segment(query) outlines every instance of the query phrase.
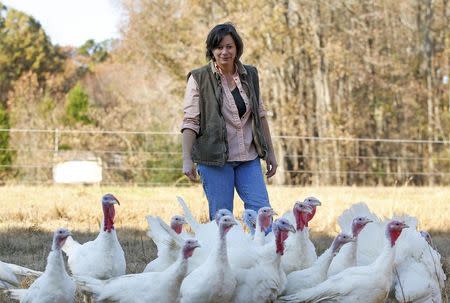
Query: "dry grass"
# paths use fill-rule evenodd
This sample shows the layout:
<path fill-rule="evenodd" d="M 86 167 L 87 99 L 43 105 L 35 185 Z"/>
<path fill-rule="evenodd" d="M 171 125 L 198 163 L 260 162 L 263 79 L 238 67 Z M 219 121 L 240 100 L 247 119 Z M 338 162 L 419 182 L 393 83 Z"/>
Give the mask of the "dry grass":
<path fill-rule="evenodd" d="M 140 272 L 150 260 L 155 257 L 155 247 L 145 234 L 147 227 L 145 216 L 149 214 L 158 215 L 167 221 L 173 214 L 182 213 L 176 201 L 176 195 L 182 196 L 190 206 L 195 216 L 203 221 L 207 219 L 207 202 L 199 186 L 184 188 L 162 187 L 149 188 L 131 187 L 83 187 L 63 186 L 41 187 L 8 186 L 0 188 L 0 260 L 14 263 L 40 270 L 44 270 L 46 258 L 50 247 L 52 231 L 59 227 L 66 227 L 71 230 L 75 238 L 83 242 L 94 238 L 97 234 L 101 216 L 100 199 L 103 194 L 111 192 L 122 202 L 116 211 L 116 228 L 127 258 L 127 272 Z M 345 187 L 280 187 L 270 186 L 269 190 L 272 206 L 280 214 L 290 209 L 294 201 L 309 196 L 317 196 L 323 203 L 311 225 L 313 231 L 312 235 L 319 252 L 325 249 L 338 229 L 336 219 L 343 210 L 352 204 L 362 201 L 366 202 L 375 213 L 382 217 L 391 217 L 395 214 L 408 214 L 418 218 L 420 228 L 430 231 L 435 243 L 445 260 L 446 272 L 449 272 L 448 260 L 450 255 L 450 200 L 450 188 L 382 187 L 369 188 Z M 242 203 L 236 197 L 234 214 L 239 214 L 243 211 Z M 0 296 L 0 303 L 10 301 Z"/>

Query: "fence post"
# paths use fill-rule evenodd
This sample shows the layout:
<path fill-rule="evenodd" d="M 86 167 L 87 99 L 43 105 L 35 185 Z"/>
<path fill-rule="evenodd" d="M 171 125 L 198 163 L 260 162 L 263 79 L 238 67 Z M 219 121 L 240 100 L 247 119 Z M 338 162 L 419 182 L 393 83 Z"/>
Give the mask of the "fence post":
<path fill-rule="evenodd" d="M 57 127 L 54 131 L 54 154 L 56 155 L 58 153 L 59 147 L 59 139 L 60 133 L 58 128 Z"/>

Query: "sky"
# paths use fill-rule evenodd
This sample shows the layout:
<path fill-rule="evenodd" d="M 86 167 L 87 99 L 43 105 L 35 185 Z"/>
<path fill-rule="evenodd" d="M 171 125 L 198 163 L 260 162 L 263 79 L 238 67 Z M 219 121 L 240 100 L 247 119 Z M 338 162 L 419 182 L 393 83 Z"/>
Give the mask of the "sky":
<path fill-rule="evenodd" d="M 111 0 L 2 0 L 3 4 L 31 15 L 38 20 L 51 40 L 53 44 L 77 46 L 81 46 L 87 39 L 94 39 L 97 43 L 110 38 L 118 38 L 119 34 L 120 10 L 115 1 Z"/>

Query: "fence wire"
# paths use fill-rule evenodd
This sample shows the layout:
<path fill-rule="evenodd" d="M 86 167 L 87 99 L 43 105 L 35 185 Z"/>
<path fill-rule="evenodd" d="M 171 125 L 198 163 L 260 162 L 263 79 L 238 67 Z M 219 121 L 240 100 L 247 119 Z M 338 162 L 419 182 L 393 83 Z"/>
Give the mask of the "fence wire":
<path fill-rule="evenodd" d="M 189 181 L 182 175 L 181 133 L 177 132 L 142 131 L 37 129 L 0 129 L 0 134 L 6 131 L 9 135 L 9 144 L 0 144 L 0 176 L 2 183 L 41 184 L 53 184 L 53 170 L 56 164 L 66 161 L 95 159 L 100 160 L 103 176 L 101 185 L 126 185 L 147 186 L 170 185 L 188 185 Z M 445 185 L 450 184 L 450 140 L 440 140 L 373 138 L 282 136 L 274 135 L 272 139 L 277 152 L 279 167 L 274 183 L 287 185 L 298 184 L 313 184 L 362 185 L 379 184 L 390 185 L 415 179 L 418 185 L 430 183 Z"/>

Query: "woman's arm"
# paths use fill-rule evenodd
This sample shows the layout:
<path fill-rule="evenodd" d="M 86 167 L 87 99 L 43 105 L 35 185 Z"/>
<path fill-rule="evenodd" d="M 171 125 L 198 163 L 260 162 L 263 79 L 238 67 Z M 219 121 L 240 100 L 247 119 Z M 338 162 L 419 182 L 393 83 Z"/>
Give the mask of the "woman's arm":
<path fill-rule="evenodd" d="M 267 170 L 266 174 L 267 178 L 270 178 L 275 175 L 278 165 L 275 154 L 271 138 L 270 130 L 269 127 L 268 122 L 265 116 L 261 118 L 261 124 L 266 142 L 268 147 L 268 155 L 266 161 L 267 166 Z"/>
<path fill-rule="evenodd" d="M 182 144 L 183 162 L 183 173 L 192 181 L 196 181 L 197 177 L 196 169 L 191 155 L 192 148 L 196 137 L 196 133 L 193 130 L 189 129 L 184 129 L 182 134 L 183 140 Z"/>
<path fill-rule="evenodd" d="M 183 122 L 181 128 L 182 134 L 183 172 L 191 181 L 195 181 L 197 179 L 197 175 L 195 165 L 192 160 L 192 148 L 199 130 L 200 126 L 199 96 L 198 86 L 192 75 L 188 78 L 184 100 L 184 113 Z"/>

